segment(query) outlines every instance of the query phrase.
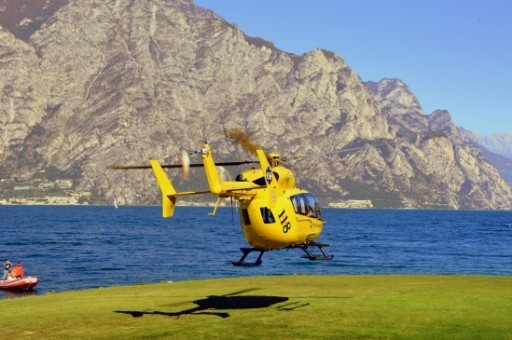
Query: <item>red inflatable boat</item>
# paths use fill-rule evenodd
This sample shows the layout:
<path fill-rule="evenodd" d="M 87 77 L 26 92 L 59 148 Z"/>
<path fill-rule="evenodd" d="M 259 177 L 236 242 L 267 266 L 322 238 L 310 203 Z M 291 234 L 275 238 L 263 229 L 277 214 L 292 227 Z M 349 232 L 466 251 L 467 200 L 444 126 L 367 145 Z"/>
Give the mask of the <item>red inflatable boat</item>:
<path fill-rule="evenodd" d="M 37 285 L 38 281 L 37 277 L 33 276 L 24 276 L 24 270 L 22 265 L 18 263 L 14 266 L 12 268 L 9 278 L 5 280 L 0 280 L 0 290 L 30 290 Z"/>
<path fill-rule="evenodd" d="M 7 280 L 0 280 L 0 290 L 29 290 L 33 288 L 33 287 L 37 285 L 38 281 L 37 277 L 31 276 L 23 276 L 25 277 L 17 278 L 11 278 Z"/>

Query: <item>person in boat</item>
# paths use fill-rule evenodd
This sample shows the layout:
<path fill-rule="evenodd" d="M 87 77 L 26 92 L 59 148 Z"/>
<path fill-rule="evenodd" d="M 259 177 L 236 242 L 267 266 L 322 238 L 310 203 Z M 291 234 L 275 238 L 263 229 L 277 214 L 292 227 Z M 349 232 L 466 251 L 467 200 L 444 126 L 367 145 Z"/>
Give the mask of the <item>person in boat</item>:
<path fill-rule="evenodd" d="M 11 262 L 7 259 L 4 264 L 4 272 L 2 280 L 7 280 L 10 276 L 12 266 Z"/>
<path fill-rule="evenodd" d="M 22 278 L 24 275 L 24 269 L 21 263 L 17 262 L 11 269 L 11 271 L 10 276 L 13 278 L 17 278 L 15 279 Z"/>

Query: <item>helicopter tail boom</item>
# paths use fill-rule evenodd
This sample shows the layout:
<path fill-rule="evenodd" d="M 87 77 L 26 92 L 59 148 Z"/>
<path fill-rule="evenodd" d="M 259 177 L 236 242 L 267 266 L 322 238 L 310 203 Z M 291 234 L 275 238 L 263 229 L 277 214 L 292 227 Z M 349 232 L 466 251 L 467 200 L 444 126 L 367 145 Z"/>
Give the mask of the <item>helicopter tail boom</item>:
<path fill-rule="evenodd" d="M 176 198 L 177 193 L 172 184 L 170 180 L 157 160 L 151 160 L 150 163 L 157 181 L 162 193 L 162 213 L 163 217 L 169 217 L 173 216 L 175 208 Z"/>

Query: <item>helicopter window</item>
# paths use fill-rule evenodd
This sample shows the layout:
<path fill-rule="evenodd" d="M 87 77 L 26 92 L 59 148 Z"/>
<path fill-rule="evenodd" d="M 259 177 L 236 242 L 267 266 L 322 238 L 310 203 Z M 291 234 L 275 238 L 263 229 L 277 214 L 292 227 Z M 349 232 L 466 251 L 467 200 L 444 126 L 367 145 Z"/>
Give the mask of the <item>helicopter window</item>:
<path fill-rule="evenodd" d="M 277 172 L 273 172 L 273 174 L 277 182 L 279 179 L 279 174 Z"/>
<path fill-rule="evenodd" d="M 293 196 L 291 197 L 292 203 L 294 207 L 295 212 L 298 213 L 298 205 L 296 196 Z"/>
<path fill-rule="evenodd" d="M 301 194 L 291 197 L 292 203 L 294 207 L 296 213 L 321 219 L 321 212 L 320 207 L 316 198 L 311 194 Z"/>
<path fill-rule="evenodd" d="M 267 224 L 270 223 L 274 223 L 275 221 L 272 211 L 269 208 L 265 207 L 260 208 L 260 209 L 263 221 Z"/>
<path fill-rule="evenodd" d="M 307 216 L 317 217 L 316 205 L 317 203 L 316 199 L 313 195 L 309 194 L 307 194 L 305 195 L 306 201 L 306 212 Z"/>
<path fill-rule="evenodd" d="M 297 213 L 305 215 L 306 211 L 305 208 L 305 204 L 303 195 L 300 195 L 296 198 L 298 199 L 297 212 Z"/>
<path fill-rule="evenodd" d="M 241 211 L 242 223 L 245 225 L 249 225 L 251 224 L 248 212 L 247 213 L 247 209 L 242 209 Z"/>
<path fill-rule="evenodd" d="M 265 186 L 266 185 L 266 181 L 264 177 L 261 177 L 253 181 L 253 183 L 261 186 Z M 277 181 L 279 178 L 279 174 L 277 172 L 273 172 L 273 175 Z M 238 178 L 237 176 L 237 180 L 238 182 Z"/>
<path fill-rule="evenodd" d="M 322 219 L 322 215 L 319 203 L 316 203 L 315 206 L 316 217 L 321 220 Z"/>
<path fill-rule="evenodd" d="M 253 181 L 253 183 L 259 185 L 263 186 L 266 185 L 266 182 L 264 177 L 261 177 Z"/>

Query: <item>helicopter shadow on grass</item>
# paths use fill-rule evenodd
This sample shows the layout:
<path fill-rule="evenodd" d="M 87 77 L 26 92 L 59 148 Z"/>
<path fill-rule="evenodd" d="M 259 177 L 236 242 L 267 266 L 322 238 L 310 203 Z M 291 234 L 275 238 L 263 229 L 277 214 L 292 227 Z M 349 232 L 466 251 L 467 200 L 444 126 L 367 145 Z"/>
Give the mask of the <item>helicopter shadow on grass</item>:
<path fill-rule="evenodd" d="M 192 302 L 198 306 L 192 308 L 177 312 L 149 311 L 126 311 L 118 310 L 113 312 L 117 313 L 128 314 L 135 318 L 141 317 L 145 315 L 160 315 L 172 317 L 179 317 L 183 315 L 211 315 L 223 318 L 231 317 L 228 312 L 217 312 L 215 311 L 250 309 L 268 308 L 277 304 L 282 304 L 275 308 L 280 311 L 291 311 L 295 309 L 309 305 L 309 303 L 294 302 L 286 303 L 289 299 L 288 297 L 276 296 L 252 295 L 237 295 L 256 289 L 250 289 L 219 296 L 214 295 L 201 299 Z"/>

